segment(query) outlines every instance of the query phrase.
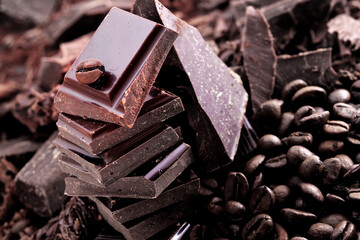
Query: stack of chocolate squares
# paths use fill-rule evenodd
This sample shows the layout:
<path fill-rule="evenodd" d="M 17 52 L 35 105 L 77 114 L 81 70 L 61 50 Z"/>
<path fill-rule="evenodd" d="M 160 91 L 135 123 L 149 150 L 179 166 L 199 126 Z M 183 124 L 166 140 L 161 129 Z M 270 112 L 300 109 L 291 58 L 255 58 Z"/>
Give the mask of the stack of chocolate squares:
<path fill-rule="evenodd" d="M 178 34 L 161 25 L 119 9 L 113 8 L 101 24 L 88 44 L 73 64 L 65 76 L 63 85 L 55 97 L 55 105 L 60 114 L 57 124 L 60 133 L 54 141 L 62 153 L 58 161 L 62 170 L 71 175 L 65 179 L 66 186 L 65 193 L 71 196 L 87 196 L 96 203 L 105 220 L 128 239 L 146 239 L 169 226 L 179 221 L 184 214 L 190 200 L 199 191 L 199 180 L 188 167 L 194 160 L 190 146 L 182 142 L 181 127 L 167 126 L 167 120 L 176 118 L 184 109 L 180 98 L 169 92 L 152 86 L 157 75 Z"/>

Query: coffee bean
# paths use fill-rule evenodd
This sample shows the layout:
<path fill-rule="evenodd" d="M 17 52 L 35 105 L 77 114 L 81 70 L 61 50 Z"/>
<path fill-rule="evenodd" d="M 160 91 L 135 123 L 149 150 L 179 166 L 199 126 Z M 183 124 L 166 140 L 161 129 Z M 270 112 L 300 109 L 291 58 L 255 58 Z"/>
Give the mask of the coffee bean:
<path fill-rule="evenodd" d="M 344 174 L 343 179 L 346 181 L 353 181 L 358 179 L 359 177 L 360 179 L 360 164 L 355 164 Z"/>
<path fill-rule="evenodd" d="M 309 129 L 309 130 L 313 129 L 317 130 L 318 127 L 322 127 L 328 120 L 330 115 L 329 111 L 323 111 L 325 112 L 315 113 L 310 115 L 302 118 L 299 120 L 299 124 L 297 126 L 301 129 Z"/>
<path fill-rule="evenodd" d="M 358 153 L 357 153 L 355 157 L 355 161 L 356 163 L 360 163 L 360 152 Z"/>
<path fill-rule="evenodd" d="M 220 216 L 224 214 L 224 208 L 223 204 L 224 204 L 222 199 L 218 197 L 213 197 L 210 201 L 207 207 L 208 211 L 212 214 L 218 216 Z"/>
<path fill-rule="evenodd" d="M 297 80 L 294 80 L 285 85 L 282 92 L 282 96 L 281 96 L 283 101 L 285 102 L 289 102 L 292 98 L 295 93 L 302 88 L 307 86 L 307 84 L 304 80 L 300 79 L 295 79 Z"/>
<path fill-rule="evenodd" d="M 235 224 L 230 224 L 227 228 L 228 235 L 229 235 L 234 238 L 236 238 L 240 237 L 241 233 L 241 229 L 239 225 Z"/>
<path fill-rule="evenodd" d="M 292 164 L 292 165 L 299 166 L 304 160 L 313 155 L 313 154 L 311 151 L 304 147 L 299 145 L 295 145 L 295 146 L 290 147 L 287 153 L 287 158 L 288 162 Z"/>
<path fill-rule="evenodd" d="M 282 100 L 272 99 L 266 101 L 260 105 L 260 109 L 254 116 L 255 120 L 257 120 L 261 122 L 259 123 L 264 123 L 264 121 L 270 121 L 267 123 L 278 123 L 279 119 L 280 121 L 281 113 L 281 108 L 283 104 L 283 102 Z"/>
<path fill-rule="evenodd" d="M 204 225 L 196 224 L 191 230 L 189 236 L 190 236 L 190 240 L 205 240 L 209 239 L 209 233 L 208 228 Z"/>
<path fill-rule="evenodd" d="M 335 158 L 330 158 L 323 161 L 322 181 L 322 183 L 325 185 L 330 185 L 336 182 L 338 179 L 341 169 L 341 164 L 339 159 Z"/>
<path fill-rule="evenodd" d="M 349 143 L 355 146 L 360 146 L 360 133 L 354 131 L 350 131 L 347 136 L 347 138 L 346 138 Z"/>
<path fill-rule="evenodd" d="M 274 240 L 288 240 L 288 234 L 284 228 L 280 225 L 276 223 L 274 225 L 275 233 Z"/>
<path fill-rule="evenodd" d="M 226 202 L 225 207 L 225 211 L 229 216 L 232 221 L 239 221 L 242 217 L 243 219 L 244 215 L 246 208 L 243 204 L 237 201 L 231 201 L 233 200 Z"/>
<path fill-rule="evenodd" d="M 343 135 L 349 132 L 349 126 L 346 122 L 337 120 L 329 120 L 324 124 L 323 129 L 324 133 L 328 135 L 333 136 Z"/>
<path fill-rule="evenodd" d="M 286 185 L 278 185 L 280 186 L 276 186 L 273 190 L 275 197 L 275 202 L 277 206 L 281 206 L 283 205 L 289 200 L 291 192 L 290 188 Z"/>
<path fill-rule="evenodd" d="M 297 209 L 301 210 L 301 209 L 305 210 L 307 207 L 306 203 L 304 199 L 305 198 L 299 197 L 295 199 L 294 204 L 294 208 Z"/>
<path fill-rule="evenodd" d="M 293 121 L 296 126 L 299 126 L 300 124 L 300 120 L 317 112 L 316 111 L 312 106 L 306 105 L 301 107 L 295 112 L 294 116 Z"/>
<path fill-rule="evenodd" d="M 309 147 L 312 143 L 313 139 L 313 137 L 311 133 L 299 132 L 294 132 L 289 135 L 289 136 L 284 138 L 281 140 L 284 146 L 290 147 L 296 145 L 300 145 L 305 147 Z"/>
<path fill-rule="evenodd" d="M 76 79 L 82 84 L 84 84 L 89 85 L 94 83 L 100 79 L 105 73 L 105 69 L 103 64 L 100 60 L 94 59 L 89 59 L 82 62 L 77 66 L 75 74 Z"/>
<path fill-rule="evenodd" d="M 323 223 L 316 223 L 312 225 L 311 226 L 308 231 L 307 235 L 308 235 L 310 239 L 323 240 L 329 239 L 329 238 L 333 231 L 333 227 L 327 224 Z"/>
<path fill-rule="evenodd" d="M 354 239 L 354 238 L 356 235 L 356 230 L 354 224 L 348 221 L 342 221 L 335 227 L 330 237 L 331 240 L 349 240 Z"/>
<path fill-rule="evenodd" d="M 359 131 L 360 129 L 360 111 L 358 108 L 354 113 L 351 119 L 351 129 L 354 130 Z"/>
<path fill-rule="evenodd" d="M 266 212 L 273 208 L 273 207 L 275 203 L 275 196 L 272 190 L 268 187 L 263 185 L 255 189 L 252 194 L 249 203 L 250 210 L 255 214 Z"/>
<path fill-rule="evenodd" d="M 343 141 L 335 140 L 326 140 L 322 142 L 321 142 L 318 147 L 318 152 L 321 154 L 334 154 L 340 151 L 344 148 L 344 143 Z"/>
<path fill-rule="evenodd" d="M 243 173 L 239 172 L 230 172 L 227 176 L 227 178 L 224 187 L 224 198 L 226 202 L 230 200 L 233 200 L 240 201 L 245 199 L 249 191 L 249 184 L 247 179 Z"/>
<path fill-rule="evenodd" d="M 251 176 L 259 167 L 264 161 L 265 159 L 265 155 L 259 154 L 252 158 L 246 163 L 244 168 L 244 172 L 247 176 Z"/>
<path fill-rule="evenodd" d="M 300 177 L 307 180 L 312 179 L 314 179 L 321 174 L 322 170 L 323 167 L 322 162 L 318 156 L 314 155 L 311 156 L 307 158 L 300 164 L 298 172 Z"/>
<path fill-rule="evenodd" d="M 335 90 L 329 94 L 328 99 L 329 104 L 334 105 L 334 104 L 342 102 L 342 103 L 346 103 L 350 101 L 351 95 L 349 91 L 345 89 L 337 89 Z"/>
<path fill-rule="evenodd" d="M 268 239 L 273 229 L 273 221 L 272 219 L 269 215 L 265 214 L 259 214 L 250 219 L 250 220 L 244 227 L 242 233 L 242 239 L 251 240 L 257 240 Z"/>
<path fill-rule="evenodd" d="M 333 107 L 333 112 L 335 116 L 347 122 L 350 122 L 353 117 L 353 116 L 356 111 L 356 109 L 352 106 L 348 104 L 344 103 L 336 103 Z"/>
<path fill-rule="evenodd" d="M 340 207 L 344 205 L 345 204 L 345 200 L 339 196 L 333 194 L 327 193 L 325 197 L 326 201 L 331 204 L 335 206 Z"/>
<path fill-rule="evenodd" d="M 326 98 L 326 92 L 323 88 L 316 86 L 307 86 L 300 89 L 293 95 L 292 100 L 292 105 L 296 107 L 298 106 L 302 106 L 310 104 L 313 105 L 323 104 Z"/>
<path fill-rule="evenodd" d="M 304 237 L 294 236 L 296 237 L 293 237 L 289 240 L 308 240 L 308 239 Z"/>
<path fill-rule="evenodd" d="M 303 182 L 300 177 L 296 176 L 293 176 L 289 178 L 287 185 L 290 187 L 299 187 L 299 185 Z"/>
<path fill-rule="evenodd" d="M 267 159 L 266 161 L 265 159 L 264 165 L 265 169 L 275 171 L 273 170 L 278 170 L 282 169 L 287 165 L 287 161 L 286 154 L 281 154 L 281 155 Z"/>
<path fill-rule="evenodd" d="M 295 115 L 291 112 L 286 112 L 282 114 L 281 117 L 278 129 L 278 135 L 280 136 L 284 136 L 290 129 L 293 122 L 294 116 Z"/>
<path fill-rule="evenodd" d="M 298 225 L 297 224 L 301 225 L 308 224 L 312 224 L 317 218 L 317 216 L 316 215 L 312 213 L 299 210 L 290 208 L 283 208 L 280 213 L 285 221 L 290 224 L 294 226 Z"/>
<path fill-rule="evenodd" d="M 276 136 L 272 134 L 266 134 L 260 138 L 257 144 L 257 147 L 261 150 L 265 152 L 273 152 L 281 148 L 282 144 L 280 139 Z"/>
<path fill-rule="evenodd" d="M 359 103 L 360 101 L 360 80 L 358 80 L 354 82 L 353 83 L 351 86 L 350 90 L 352 98 L 352 99 L 355 103 Z"/>
<path fill-rule="evenodd" d="M 350 170 L 350 169 L 354 164 L 352 160 L 348 155 L 344 154 L 338 154 L 334 157 L 339 159 L 341 163 L 341 173 L 344 174 L 349 170 Z"/>
<path fill-rule="evenodd" d="M 262 185 L 263 185 L 263 173 L 261 172 L 259 172 L 254 178 L 252 186 L 252 191 L 256 189 L 258 187 Z"/>
<path fill-rule="evenodd" d="M 360 188 L 353 188 L 349 189 L 348 199 L 352 201 L 360 202 Z"/>
<path fill-rule="evenodd" d="M 301 183 L 300 186 L 300 190 L 304 197 L 312 202 L 320 203 L 324 201 L 324 197 L 320 189 L 313 184 L 309 183 Z"/>
<path fill-rule="evenodd" d="M 328 224 L 334 228 L 341 222 L 347 220 L 347 218 L 341 214 L 337 213 L 333 213 L 335 214 L 331 214 L 323 217 L 318 221 L 320 222 Z"/>

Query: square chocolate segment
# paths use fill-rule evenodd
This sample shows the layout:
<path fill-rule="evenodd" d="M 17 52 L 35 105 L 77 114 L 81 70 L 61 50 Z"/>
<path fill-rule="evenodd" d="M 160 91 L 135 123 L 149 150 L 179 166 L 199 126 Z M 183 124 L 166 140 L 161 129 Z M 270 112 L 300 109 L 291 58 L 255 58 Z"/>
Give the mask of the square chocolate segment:
<path fill-rule="evenodd" d="M 88 44 L 75 61 L 65 76 L 64 82 L 54 100 L 56 108 L 61 112 L 83 117 L 117 124 L 128 127 L 132 127 L 163 63 L 178 34 L 156 23 L 116 8 L 112 8 L 99 27 Z M 104 76 L 100 77 L 98 81 L 89 85 L 79 82 L 80 78 L 76 76 L 76 70 L 84 61 L 92 59 L 102 62 L 102 66 L 96 64 L 86 70 L 105 71 Z M 77 70 L 83 73 L 85 67 Z"/>
<path fill-rule="evenodd" d="M 140 133 L 128 140 L 117 145 L 112 148 L 105 151 L 98 155 L 92 155 L 76 145 L 66 140 L 59 136 L 55 139 L 55 143 L 61 151 L 88 171 L 98 183 L 98 185 L 102 185 L 106 186 L 120 178 L 127 175 L 144 163 L 181 141 L 181 138 L 178 133 L 179 129 L 175 130 L 162 124 L 159 124 Z"/>
<path fill-rule="evenodd" d="M 60 114 L 57 124 L 61 137 L 77 145 L 92 154 L 98 154 L 128 139 L 146 129 L 156 124 L 164 121 L 176 115 L 184 110 L 182 103 L 180 98 L 164 90 L 153 87 L 147 97 L 138 117 L 134 125 L 131 129 L 114 124 L 96 121 L 66 114 Z"/>

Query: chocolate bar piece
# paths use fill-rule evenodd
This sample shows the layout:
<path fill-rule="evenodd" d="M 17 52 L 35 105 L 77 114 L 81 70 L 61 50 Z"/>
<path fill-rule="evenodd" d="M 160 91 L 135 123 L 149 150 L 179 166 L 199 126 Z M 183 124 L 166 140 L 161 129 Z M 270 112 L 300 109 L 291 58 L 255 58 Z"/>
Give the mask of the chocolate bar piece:
<path fill-rule="evenodd" d="M 59 209 L 66 198 L 64 194 L 65 184 L 64 179 L 66 174 L 62 172 L 57 164 L 58 157 L 60 153 L 52 142 L 58 133 L 54 133 L 43 145 L 30 160 L 21 170 L 16 176 L 15 181 L 15 190 L 20 200 L 24 205 L 32 210 L 37 214 L 43 217 L 50 217 L 55 211 Z"/>
<path fill-rule="evenodd" d="M 129 176 L 121 178 L 106 187 L 95 185 L 81 180 L 75 177 L 67 177 L 65 180 L 66 183 L 65 194 L 72 196 L 83 196 L 106 197 L 136 198 L 155 198 L 177 178 L 194 160 L 190 146 L 184 143 L 182 143 L 186 148 L 179 158 L 163 159 L 164 160 L 172 162 L 171 166 L 167 169 L 163 169 L 163 173 L 155 179 L 151 180 L 144 177 L 147 173 L 151 171 L 152 169 L 147 170 L 147 166 L 142 166 L 141 169 L 132 174 L 134 176 Z M 158 168 L 158 165 L 152 168 Z"/>
<path fill-rule="evenodd" d="M 114 124 L 101 122 L 65 114 L 60 114 L 57 124 L 61 137 L 79 146 L 90 153 L 95 155 L 100 153 L 107 149 L 112 147 L 128 139 L 146 129 L 160 122 L 162 122 L 170 118 L 183 111 L 184 109 L 180 98 L 166 91 L 153 87 L 148 95 L 137 119 L 134 125 L 131 129 Z"/>
<path fill-rule="evenodd" d="M 133 12 L 149 19 L 163 23 L 167 27 L 179 33 L 179 36 L 174 43 L 174 54 L 166 60 L 174 66 L 179 66 L 185 73 L 190 82 L 192 89 L 189 93 L 192 95 L 195 107 L 188 111 L 191 126 L 197 133 L 198 152 L 204 162 L 204 166 L 210 171 L 217 169 L 222 166 L 231 162 L 235 157 L 240 137 L 241 130 L 244 119 L 248 96 L 244 88 L 240 77 L 227 67 L 216 55 L 210 48 L 196 28 L 188 24 L 175 16 L 158 1 L 139 1 L 135 1 L 133 8 Z M 183 80 L 181 85 L 185 85 Z"/>
<path fill-rule="evenodd" d="M 78 163 L 90 173 L 98 182 L 98 184 L 106 186 L 112 183 L 121 177 L 125 176 L 147 161 L 179 142 L 181 138 L 175 130 L 162 124 L 159 124 L 138 134 L 132 138 L 109 149 L 96 156 L 90 154 L 76 145 L 58 136 L 55 141 L 55 143 L 62 152 Z"/>
<path fill-rule="evenodd" d="M 99 27 L 88 44 L 65 75 L 64 82 L 54 100 L 55 105 L 58 110 L 69 114 L 106 122 L 110 122 L 131 128 L 133 125 L 163 63 L 177 35 L 176 33 L 154 22 L 142 18 L 117 8 L 112 8 Z M 87 84 L 78 76 L 97 71 L 106 73 L 93 84 Z M 96 63 L 93 67 L 85 67 L 90 60 Z M 90 75 L 87 80 L 95 77 Z M 79 68 L 80 63 L 85 68 Z"/>

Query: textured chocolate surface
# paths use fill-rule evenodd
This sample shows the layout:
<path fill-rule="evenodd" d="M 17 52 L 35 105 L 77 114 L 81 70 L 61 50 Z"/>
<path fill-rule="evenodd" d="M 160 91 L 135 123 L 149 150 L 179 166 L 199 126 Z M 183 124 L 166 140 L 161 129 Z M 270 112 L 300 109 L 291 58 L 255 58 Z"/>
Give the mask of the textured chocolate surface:
<path fill-rule="evenodd" d="M 81 148 L 70 142 L 58 136 L 55 141 L 56 144 L 62 152 L 78 163 L 84 168 L 102 185 L 108 185 L 115 181 L 121 177 L 125 176 L 147 161 L 179 142 L 181 139 L 175 130 L 162 124 L 160 124 L 138 134 L 129 140 L 119 144 L 110 149 L 103 152 L 99 155 L 95 156 L 90 154 Z"/>
<path fill-rule="evenodd" d="M 162 122 L 176 115 L 184 110 L 180 98 L 166 91 L 153 87 L 148 95 L 137 119 L 134 125 L 131 129 L 119 126 L 115 124 L 96 121 L 66 114 L 60 114 L 57 124 L 59 130 L 60 136 L 77 145 L 92 154 L 98 154 L 128 139 L 146 129 L 160 122 Z"/>
<path fill-rule="evenodd" d="M 155 198 L 177 178 L 194 160 L 194 158 L 190 147 L 186 144 L 182 143 L 188 147 L 181 156 L 167 169 L 157 178 L 153 180 L 147 179 L 143 176 L 147 173 L 136 173 L 136 176 L 130 176 L 121 178 L 106 187 L 95 185 L 81 180 L 75 177 L 67 177 L 65 180 L 66 185 L 65 194 L 72 196 L 83 196 L 106 197 L 136 198 L 145 198 L 143 199 Z"/>
<path fill-rule="evenodd" d="M 112 8 L 99 27 L 88 44 L 73 64 L 65 76 L 65 80 L 54 101 L 57 109 L 61 112 L 69 113 L 69 114 L 106 122 L 110 122 L 128 127 L 132 127 L 135 121 L 165 58 L 178 34 L 160 25 L 117 8 Z M 80 63 L 89 59 L 98 59 L 103 63 L 106 71 L 99 84 L 96 88 L 88 85 L 84 85 L 78 82 L 75 76 L 75 70 Z"/>

